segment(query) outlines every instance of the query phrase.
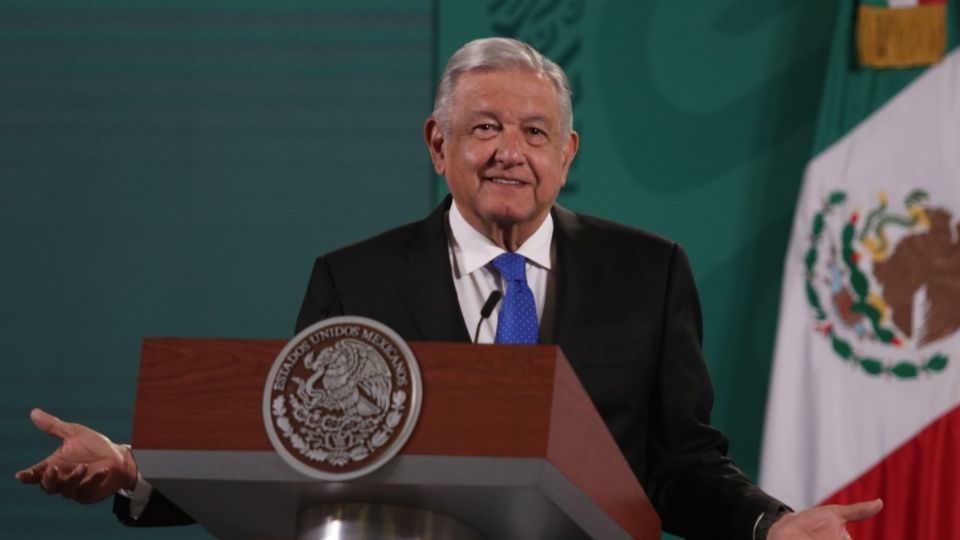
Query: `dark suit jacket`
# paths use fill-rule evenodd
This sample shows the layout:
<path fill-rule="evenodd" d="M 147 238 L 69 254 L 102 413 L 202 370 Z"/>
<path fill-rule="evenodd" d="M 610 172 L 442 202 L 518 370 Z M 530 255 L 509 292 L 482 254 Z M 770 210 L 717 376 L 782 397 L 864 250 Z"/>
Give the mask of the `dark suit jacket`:
<path fill-rule="evenodd" d="M 727 440 L 708 424 L 713 392 L 701 353 L 701 317 L 698 297 L 686 257 L 679 245 L 641 231 L 599 219 L 575 214 L 558 206 L 554 208 L 556 259 L 556 303 L 552 336 L 564 352 L 661 517 L 665 530 L 690 538 L 749 540 L 758 515 L 780 504 L 754 487 L 726 457 Z M 345 314 L 369 317 L 388 325 L 408 341 L 470 341 L 452 279 L 444 215 L 450 204 L 449 198 L 430 217 L 317 258 L 296 325 L 297 330 L 328 317 Z M 149 524 L 164 513 L 151 502 L 138 524 Z"/>
<path fill-rule="evenodd" d="M 726 437 L 708 425 L 713 393 L 701 352 L 701 318 L 699 300 L 686 256 L 677 244 L 620 224 L 576 214 L 557 206 L 553 209 L 556 255 L 556 309 L 552 337 L 561 347 L 660 515 L 666 530 L 691 538 L 749 540 L 758 515 L 780 504 L 752 485 L 726 457 Z M 450 198 L 427 218 L 321 257 L 316 261 L 297 323 L 298 330 L 322 319 L 341 314 L 360 315 L 383 322 L 408 340 L 470 341 L 452 279 L 444 215 Z"/>

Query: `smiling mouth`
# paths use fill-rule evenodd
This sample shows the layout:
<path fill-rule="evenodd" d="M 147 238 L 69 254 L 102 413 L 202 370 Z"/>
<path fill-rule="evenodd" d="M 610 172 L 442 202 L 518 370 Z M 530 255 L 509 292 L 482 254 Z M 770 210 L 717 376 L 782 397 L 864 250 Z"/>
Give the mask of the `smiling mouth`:
<path fill-rule="evenodd" d="M 496 184 L 502 185 L 513 186 L 521 186 L 525 185 L 525 183 L 517 180 L 501 178 L 487 178 L 486 180 Z"/>

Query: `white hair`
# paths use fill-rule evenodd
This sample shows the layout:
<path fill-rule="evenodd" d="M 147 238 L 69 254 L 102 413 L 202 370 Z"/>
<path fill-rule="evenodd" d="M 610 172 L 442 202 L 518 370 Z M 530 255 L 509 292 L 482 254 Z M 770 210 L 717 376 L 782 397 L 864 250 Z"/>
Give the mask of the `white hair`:
<path fill-rule="evenodd" d="M 558 94 L 560 104 L 562 140 L 566 140 L 573 129 L 573 119 L 571 93 L 569 82 L 562 68 L 526 43 L 511 38 L 484 38 L 468 42 L 453 54 L 446 65 L 437 88 L 432 116 L 436 119 L 443 131 L 449 133 L 450 119 L 454 89 L 459 77 L 466 72 L 477 71 L 520 70 L 540 74 L 548 78 L 553 84 Z"/>

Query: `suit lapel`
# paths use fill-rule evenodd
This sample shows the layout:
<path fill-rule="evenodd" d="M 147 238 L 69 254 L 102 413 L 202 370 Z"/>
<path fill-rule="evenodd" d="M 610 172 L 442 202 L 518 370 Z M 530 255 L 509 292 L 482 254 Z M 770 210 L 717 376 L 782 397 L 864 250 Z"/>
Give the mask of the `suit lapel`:
<path fill-rule="evenodd" d="M 555 204 L 553 211 L 555 220 L 556 262 L 556 307 L 552 341 L 565 350 L 579 349 L 588 344 L 583 342 L 584 338 L 590 340 L 595 333 L 591 331 L 590 324 L 603 319 L 599 315 L 609 282 L 610 258 L 605 256 L 604 239 L 592 234 L 575 214 Z"/>
<path fill-rule="evenodd" d="M 408 311 L 420 334 L 419 339 L 430 341 L 471 341 L 459 304 L 453 282 L 445 220 L 445 214 L 452 201 L 448 196 L 441 205 L 422 222 L 419 232 L 401 247 L 401 266 L 396 273 L 396 285 Z M 595 314 L 601 309 L 610 263 L 600 242 L 604 240 L 591 235 L 577 215 L 555 204 L 553 212 L 555 222 L 556 262 L 555 316 L 552 342 L 564 348 L 583 347 L 582 338 L 590 335 L 589 322 L 600 320 Z"/>
<path fill-rule="evenodd" d="M 453 281 L 449 257 L 449 245 L 446 232 L 445 214 L 451 204 L 448 196 L 443 203 L 421 223 L 420 230 L 401 249 L 401 266 L 396 273 L 396 285 L 409 313 L 420 333 L 420 339 L 428 341 L 454 341 L 469 342 L 470 338 L 462 314 Z"/>

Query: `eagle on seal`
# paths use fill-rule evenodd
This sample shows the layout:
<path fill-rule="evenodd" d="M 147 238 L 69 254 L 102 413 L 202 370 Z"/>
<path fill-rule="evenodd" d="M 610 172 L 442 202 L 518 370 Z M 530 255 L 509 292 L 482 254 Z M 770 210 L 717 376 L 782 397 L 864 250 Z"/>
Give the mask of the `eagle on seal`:
<path fill-rule="evenodd" d="M 297 395 L 308 409 L 320 407 L 333 411 L 343 411 L 344 415 L 367 417 L 384 413 L 389 408 L 391 389 L 391 373 L 385 360 L 373 347 L 359 340 L 345 338 L 314 356 L 312 352 L 304 358 L 304 367 L 316 372 L 306 380 L 296 379 L 299 384 Z"/>

